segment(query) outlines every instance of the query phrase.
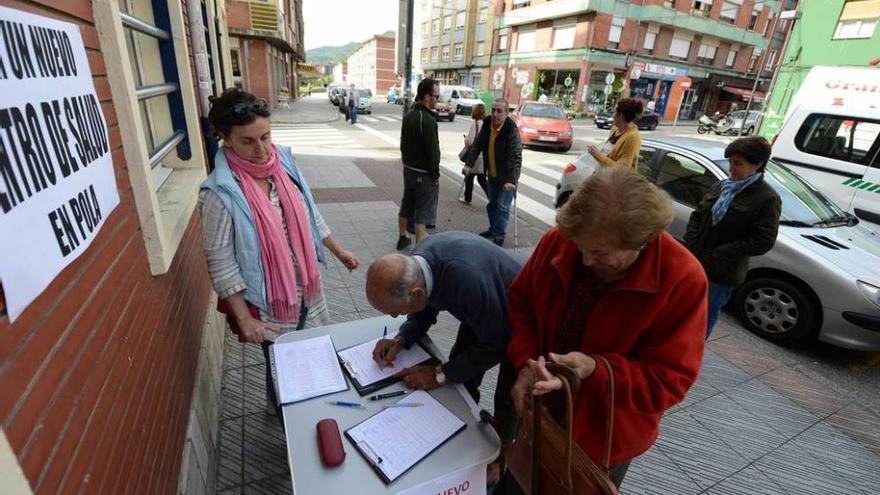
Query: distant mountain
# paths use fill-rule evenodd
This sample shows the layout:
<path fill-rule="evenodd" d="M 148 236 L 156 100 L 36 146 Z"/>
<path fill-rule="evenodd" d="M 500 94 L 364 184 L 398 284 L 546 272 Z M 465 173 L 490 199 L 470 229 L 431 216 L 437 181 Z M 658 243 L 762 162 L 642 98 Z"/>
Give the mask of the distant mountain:
<path fill-rule="evenodd" d="M 312 64 L 328 64 L 341 61 L 349 56 L 362 43 L 356 42 L 352 42 L 341 46 L 323 46 L 306 51 L 306 62 Z"/>

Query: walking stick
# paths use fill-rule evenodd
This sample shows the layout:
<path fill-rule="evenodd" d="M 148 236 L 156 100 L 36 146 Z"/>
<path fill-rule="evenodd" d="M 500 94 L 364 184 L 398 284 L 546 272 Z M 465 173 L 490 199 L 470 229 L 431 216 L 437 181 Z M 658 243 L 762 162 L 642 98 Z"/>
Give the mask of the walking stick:
<path fill-rule="evenodd" d="M 514 191 L 513 205 L 514 209 L 514 252 L 517 252 L 518 244 L 518 221 L 517 198 L 517 191 Z"/>
<path fill-rule="evenodd" d="M 450 214 L 443 228 L 444 232 L 448 227 L 449 223 L 450 223 L 454 213 L 455 208 L 458 206 L 457 203 L 458 198 L 462 195 L 464 189 L 467 176 L 465 175 L 462 180 L 456 197 L 456 202 L 450 210 Z"/>

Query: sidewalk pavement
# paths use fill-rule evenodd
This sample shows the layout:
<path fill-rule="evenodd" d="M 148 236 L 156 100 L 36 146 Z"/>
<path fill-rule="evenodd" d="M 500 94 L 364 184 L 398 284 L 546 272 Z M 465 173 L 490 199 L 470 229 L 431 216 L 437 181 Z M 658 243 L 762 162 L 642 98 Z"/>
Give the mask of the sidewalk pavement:
<path fill-rule="evenodd" d="M 277 108 L 272 111 L 271 120 L 274 124 L 311 124 L 330 123 L 339 120 L 342 116 L 337 107 L 330 104 L 325 93 L 319 93 L 315 92 L 310 96 L 304 96 L 290 103 L 289 108 Z"/>
<path fill-rule="evenodd" d="M 683 402 L 666 411 L 656 445 L 634 461 L 621 487 L 624 494 L 875 494 L 880 486 L 880 419 L 793 369 L 735 341 L 732 334 L 743 331 L 730 315 L 723 315 L 705 351 L 701 375 Z M 221 494 L 258 494 L 291 493 L 285 441 L 276 419 L 265 414 L 263 358 L 259 346 L 239 344 L 232 336 L 226 342 L 223 381 L 217 492 Z M 322 214 L 341 243 L 361 258 L 361 268 L 350 274 L 334 258 L 321 270 L 333 323 L 378 316 L 365 300 L 363 288 L 366 268 L 376 257 L 394 251 L 398 204 L 401 188 L 400 165 L 393 160 L 362 159 L 354 159 L 354 164 L 374 187 L 336 187 L 329 182 L 314 191 Z M 442 177 L 437 230 L 462 230 L 478 232 L 485 228 L 484 199 L 475 199 L 472 207 L 456 202 L 458 183 Z M 429 333 L 443 353 L 448 354 L 457 330 L 457 322 L 445 312 Z M 519 218 L 520 246 L 534 246 L 544 229 L 527 217 Z M 490 371 L 483 383 L 482 406 L 489 411 L 497 371 Z M 327 164 L 300 159 L 304 174 L 310 180 Z M 511 247 L 513 226 L 511 221 L 507 247 Z"/>

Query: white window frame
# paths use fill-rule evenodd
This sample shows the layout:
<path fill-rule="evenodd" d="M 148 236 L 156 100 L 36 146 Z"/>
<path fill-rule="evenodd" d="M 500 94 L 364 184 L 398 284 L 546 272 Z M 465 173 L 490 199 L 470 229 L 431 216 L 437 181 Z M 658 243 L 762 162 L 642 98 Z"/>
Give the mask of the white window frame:
<path fill-rule="evenodd" d="M 485 54 L 485 41 L 481 41 L 477 43 L 476 54 L 478 56 L 484 56 Z"/>
<path fill-rule="evenodd" d="M 441 62 L 448 62 L 449 60 L 449 48 L 448 46 L 444 46 L 441 51 Z"/>
<path fill-rule="evenodd" d="M 507 34 L 500 34 L 499 36 L 499 40 L 498 53 L 505 52 L 508 50 L 507 44 L 508 46 L 509 35 Z"/>
<path fill-rule="evenodd" d="M 536 30 L 532 27 L 527 29 L 519 29 L 517 37 L 517 44 L 516 51 L 517 53 L 530 52 L 535 50 L 536 34 Z"/>
<path fill-rule="evenodd" d="M 465 11 L 459 11 L 456 15 L 456 20 L 455 31 L 463 31 L 465 28 L 466 19 L 466 15 Z"/>
<path fill-rule="evenodd" d="M 689 56 L 690 49 L 693 42 L 691 38 L 680 37 L 677 33 L 673 37 L 670 43 L 669 52 L 670 57 L 679 59 L 683 60 L 687 60 Z M 683 43 L 686 43 L 686 49 L 684 55 L 676 55 L 682 51 L 676 47 L 680 48 L 684 46 Z"/>
<path fill-rule="evenodd" d="M 443 21 L 442 34 L 446 34 L 451 31 L 452 17 L 451 15 L 448 15 L 444 16 Z"/>
<path fill-rule="evenodd" d="M 428 48 L 422 48 L 421 51 L 421 61 L 423 64 L 428 62 Z"/>
<path fill-rule="evenodd" d="M 438 33 L 440 28 L 439 25 L 439 19 L 436 19 L 432 20 L 432 34 L 436 34 Z"/>
<path fill-rule="evenodd" d="M 574 23 L 554 26 L 553 37 L 553 49 L 569 49 L 574 47 L 576 35 L 576 24 Z"/>
<path fill-rule="evenodd" d="M 438 61 L 438 48 L 438 46 L 431 47 L 431 62 L 435 62 Z"/>
<path fill-rule="evenodd" d="M 488 8 L 485 7 L 480 9 L 479 14 L 479 24 L 483 24 L 487 23 L 488 19 Z"/>
<path fill-rule="evenodd" d="M 832 39 L 836 40 L 843 39 L 867 39 L 872 38 L 878 21 L 877 19 L 859 19 L 853 20 L 839 21 L 836 27 Z"/>
<path fill-rule="evenodd" d="M 726 59 L 725 63 L 725 67 L 730 68 L 734 66 L 736 62 L 736 58 L 738 54 L 739 50 L 737 49 L 731 48 L 728 53 Z"/>
<path fill-rule="evenodd" d="M 190 54 L 186 43 L 174 43 L 175 62 L 178 68 L 181 94 L 185 116 L 187 137 L 191 151 L 190 160 L 180 160 L 172 150 L 162 161 L 172 171 L 161 187 L 156 188 L 149 160 L 149 152 L 135 88 L 135 80 L 129 60 L 131 56 L 125 39 L 127 29 L 123 28 L 117 0 L 92 0 L 95 21 L 111 91 L 111 95 L 122 139 L 124 155 L 152 275 L 161 275 L 169 270 L 185 233 L 189 226 L 197 202 L 199 188 L 206 175 L 205 155 L 198 118 L 199 113 L 190 66 Z M 168 9 L 171 22 L 171 35 L 173 39 L 187 39 L 187 34 L 180 2 L 168 2 Z"/>
<path fill-rule="evenodd" d="M 720 15 L 720 20 L 727 22 L 733 23 L 735 24 L 738 17 L 741 6 L 741 0 L 739 2 L 735 1 L 727 0 L 723 0 Z M 732 17 L 724 14 L 730 14 L 732 11 Z"/>
<path fill-rule="evenodd" d="M 701 43 L 701 44 L 698 50 L 698 62 L 705 64 L 713 64 L 715 60 L 717 53 L 717 47 L 713 45 L 709 44 Z"/>
<path fill-rule="evenodd" d="M 457 61 L 461 61 L 463 58 L 463 47 L 462 43 L 458 43 L 454 45 L 453 54 L 453 60 Z"/>
<path fill-rule="evenodd" d="M 625 25 L 626 18 L 614 16 L 611 21 L 611 24 L 609 30 L 609 38 L 608 36 L 609 47 L 613 42 L 614 46 L 611 48 L 617 48 L 619 45 Z"/>

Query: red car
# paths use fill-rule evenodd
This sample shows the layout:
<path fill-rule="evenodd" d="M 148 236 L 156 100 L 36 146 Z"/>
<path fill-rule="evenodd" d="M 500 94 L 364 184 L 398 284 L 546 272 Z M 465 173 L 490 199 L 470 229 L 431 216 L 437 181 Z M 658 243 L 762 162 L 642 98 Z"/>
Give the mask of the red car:
<path fill-rule="evenodd" d="M 565 114 L 556 103 L 544 103 L 529 101 L 521 104 L 511 115 L 519 130 L 521 139 L 524 146 L 533 146 L 550 147 L 564 152 L 570 149 L 573 141 L 571 124 Z"/>

